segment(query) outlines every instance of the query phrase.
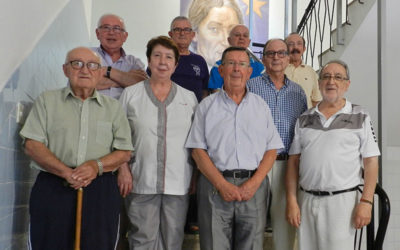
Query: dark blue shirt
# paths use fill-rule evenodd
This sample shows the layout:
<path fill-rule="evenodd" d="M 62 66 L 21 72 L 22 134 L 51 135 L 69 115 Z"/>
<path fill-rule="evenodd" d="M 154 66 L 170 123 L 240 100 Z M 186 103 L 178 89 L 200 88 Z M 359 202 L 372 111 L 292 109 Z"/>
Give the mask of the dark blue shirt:
<path fill-rule="evenodd" d="M 203 57 L 194 53 L 190 52 L 190 55 L 180 55 L 177 67 L 171 77 L 171 80 L 182 87 L 195 93 L 198 102 L 200 102 L 202 98 L 203 94 L 203 90 L 207 90 L 208 86 L 209 74 L 207 65 Z M 149 68 L 147 68 L 147 74 L 151 75 Z"/>

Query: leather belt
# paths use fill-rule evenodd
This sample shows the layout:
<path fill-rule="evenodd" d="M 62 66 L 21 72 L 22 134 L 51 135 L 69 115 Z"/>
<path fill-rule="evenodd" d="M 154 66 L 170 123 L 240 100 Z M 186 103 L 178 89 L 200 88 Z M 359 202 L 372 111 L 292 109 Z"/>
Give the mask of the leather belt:
<path fill-rule="evenodd" d="M 300 190 L 305 191 L 303 192 L 309 193 L 316 196 L 330 196 L 342 193 L 354 191 L 358 190 L 358 186 L 352 188 L 336 191 L 322 191 L 310 190 L 306 190 L 301 187 L 300 186 Z"/>
<path fill-rule="evenodd" d="M 281 161 L 288 160 L 289 156 L 288 154 L 278 154 L 276 158 L 276 160 Z"/>
<path fill-rule="evenodd" d="M 249 170 L 239 169 L 237 170 L 226 170 L 222 172 L 223 176 L 226 177 L 232 177 L 236 179 L 247 178 L 249 178 L 253 176 L 256 171 L 257 170 Z"/>

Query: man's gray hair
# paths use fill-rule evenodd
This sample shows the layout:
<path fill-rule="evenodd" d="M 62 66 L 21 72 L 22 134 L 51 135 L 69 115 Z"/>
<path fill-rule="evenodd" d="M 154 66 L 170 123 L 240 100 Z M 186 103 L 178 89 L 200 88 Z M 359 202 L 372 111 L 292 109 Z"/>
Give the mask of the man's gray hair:
<path fill-rule="evenodd" d="M 192 26 L 190 20 L 189 21 L 188 17 L 184 16 L 179 16 L 175 17 L 172 21 L 170 25 L 170 31 L 172 31 L 173 27 L 173 25 L 176 21 L 180 21 L 184 20 L 189 22 L 190 26 Z"/>
<path fill-rule="evenodd" d="M 97 24 L 97 28 L 98 28 L 102 25 L 102 21 L 105 17 L 112 16 L 117 18 L 121 21 L 122 25 L 122 27 L 121 28 L 125 30 L 126 30 L 126 26 L 123 18 L 117 15 L 109 13 L 102 15 L 99 19 Z"/>
<path fill-rule="evenodd" d="M 320 69 L 319 73 L 319 77 L 321 80 L 322 76 L 322 73 L 325 68 L 330 64 L 338 64 L 340 65 L 345 69 L 346 73 L 346 77 L 349 81 L 350 77 L 350 73 L 348 65 L 343 61 L 338 59 L 334 59 L 336 60 L 332 60 L 327 63 Z"/>

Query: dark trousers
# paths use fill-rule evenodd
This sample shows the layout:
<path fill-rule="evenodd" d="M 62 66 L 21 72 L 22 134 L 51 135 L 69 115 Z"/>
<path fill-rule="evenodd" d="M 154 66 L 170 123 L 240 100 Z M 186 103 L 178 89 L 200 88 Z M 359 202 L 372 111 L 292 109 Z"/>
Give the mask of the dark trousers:
<path fill-rule="evenodd" d="M 40 172 L 34 185 L 31 192 L 30 203 L 30 233 L 29 244 L 32 250 L 69 250 L 73 249 L 75 237 L 76 199 L 77 191 L 69 187 L 62 178 L 46 172 Z M 119 194 L 116 177 L 111 173 L 106 173 L 101 176 L 94 179 L 90 185 L 84 189 L 82 207 L 81 250 L 108 250 L 115 249 L 118 238 L 119 214 L 120 202 L 121 197 Z"/>

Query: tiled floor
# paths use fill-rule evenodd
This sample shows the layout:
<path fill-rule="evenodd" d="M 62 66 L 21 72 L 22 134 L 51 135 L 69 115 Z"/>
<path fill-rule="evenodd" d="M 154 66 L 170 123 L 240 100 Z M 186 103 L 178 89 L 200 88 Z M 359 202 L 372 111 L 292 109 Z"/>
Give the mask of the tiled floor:
<path fill-rule="evenodd" d="M 199 241 L 199 236 L 197 235 L 185 235 L 185 237 L 183 245 L 182 250 L 200 250 Z M 270 233 L 265 233 L 264 246 L 263 250 L 272 250 L 272 234 Z"/>

